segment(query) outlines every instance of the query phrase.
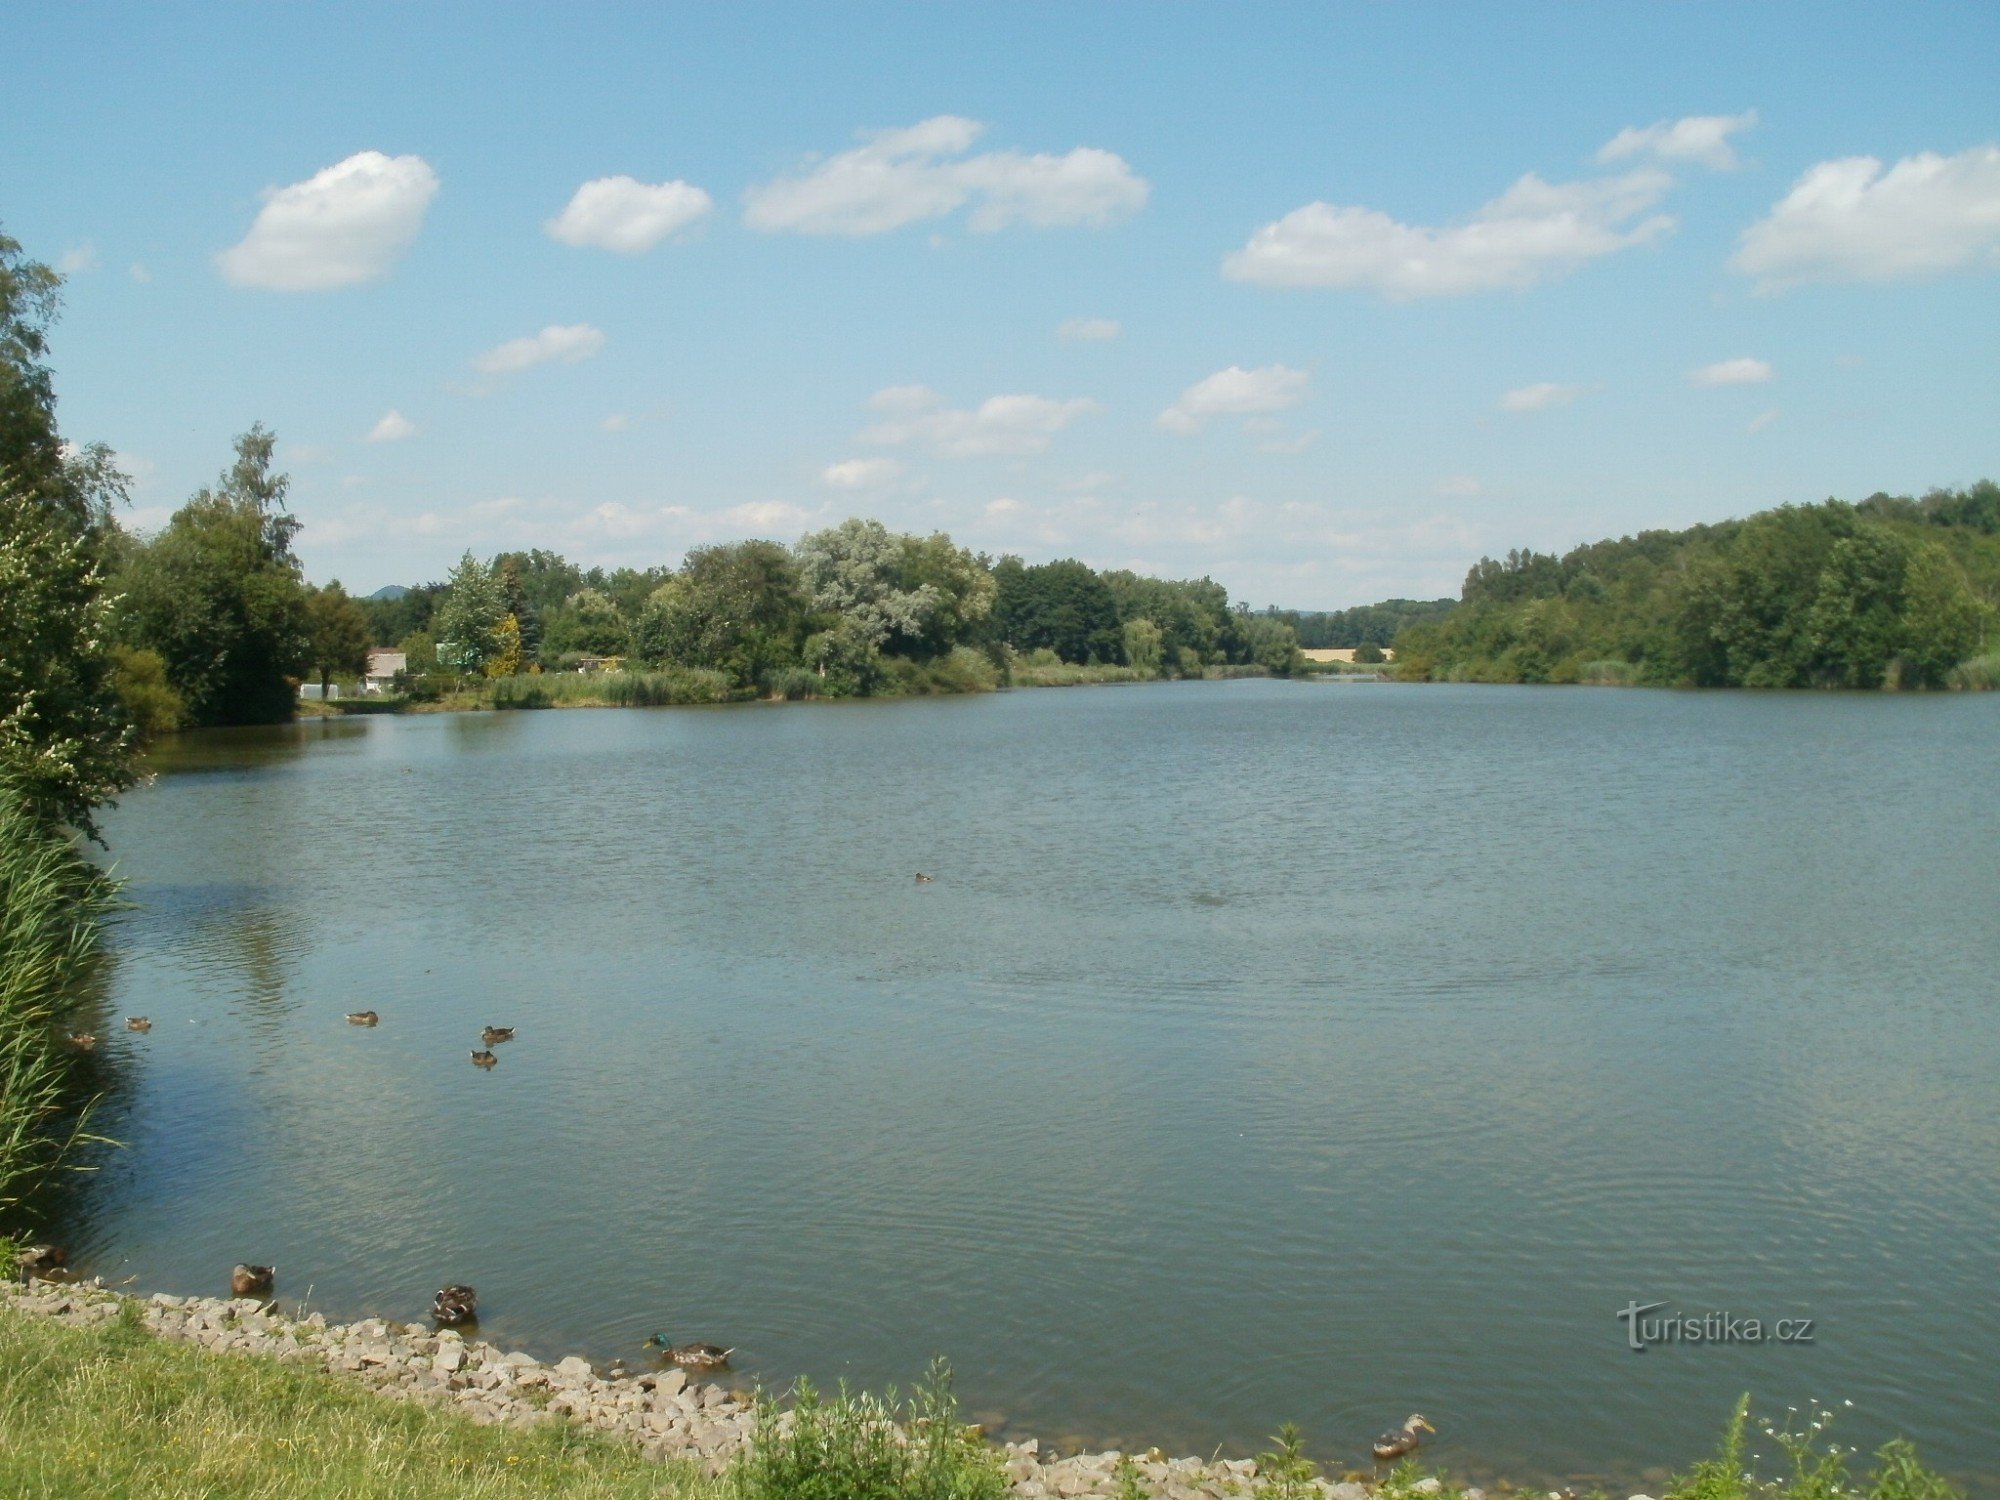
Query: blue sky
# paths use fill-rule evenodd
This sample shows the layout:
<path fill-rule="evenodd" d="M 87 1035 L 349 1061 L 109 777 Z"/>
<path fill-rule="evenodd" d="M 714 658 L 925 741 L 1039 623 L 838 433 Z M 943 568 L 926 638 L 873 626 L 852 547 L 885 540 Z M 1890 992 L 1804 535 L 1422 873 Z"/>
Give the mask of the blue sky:
<path fill-rule="evenodd" d="M 113 444 L 136 476 L 133 521 L 152 527 L 225 464 L 231 436 L 260 419 L 279 432 L 308 574 L 359 590 L 439 576 L 460 551 L 539 545 L 604 564 L 666 562 L 704 540 L 799 533 L 859 513 L 987 550 L 1217 578 L 1248 603 L 1319 607 L 1452 592 L 1479 554 L 1716 519 L 1790 501 L 1957 484 L 2000 473 L 2000 117 L 1992 86 L 2000 7 L 1934 6 L 596 6 L 73 6 L 11 18 L 9 87 L 0 103 L 0 228 L 72 274 L 54 350 L 66 434 Z"/>

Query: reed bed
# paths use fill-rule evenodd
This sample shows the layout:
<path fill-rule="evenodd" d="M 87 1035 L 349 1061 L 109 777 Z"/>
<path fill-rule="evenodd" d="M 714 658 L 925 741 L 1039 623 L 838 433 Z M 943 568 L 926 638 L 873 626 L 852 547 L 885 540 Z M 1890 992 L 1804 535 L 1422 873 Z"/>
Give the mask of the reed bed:
<path fill-rule="evenodd" d="M 81 854 L 69 834 L 49 826 L 31 810 L 11 780 L 0 776 L 0 1214 L 12 1209 L 67 1161 L 73 1148 L 85 1139 L 87 1056 L 69 1041 L 74 1018 L 99 964 L 102 921 L 116 902 L 116 885 Z"/>

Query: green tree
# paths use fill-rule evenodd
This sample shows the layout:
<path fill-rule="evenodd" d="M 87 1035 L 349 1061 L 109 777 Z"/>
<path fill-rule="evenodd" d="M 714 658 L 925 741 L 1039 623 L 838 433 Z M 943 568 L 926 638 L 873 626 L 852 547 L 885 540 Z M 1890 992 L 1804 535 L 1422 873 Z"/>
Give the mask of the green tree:
<path fill-rule="evenodd" d="M 1070 558 L 1026 567 L 1016 558 L 1007 558 L 994 569 L 996 597 L 993 609 L 994 629 L 1006 643 L 1021 651 L 1053 650 L 1063 661 L 1121 663 L 1125 660 L 1125 640 L 1116 597 L 1104 580 L 1085 564 Z"/>
<path fill-rule="evenodd" d="M 647 662 L 722 670 L 743 685 L 758 683 L 772 673 L 796 665 L 809 607 L 796 565 L 788 549 L 773 541 L 754 540 L 693 549 L 678 574 L 655 590 L 632 628 L 633 651 Z"/>
<path fill-rule="evenodd" d="M 335 676 L 359 676 L 366 671 L 370 634 L 368 618 L 336 579 L 323 588 L 309 590 L 307 601 L 309 640 L 306 662 L 317 671 L 323 700 L 327 695 L 330 680 Z"/>
<path fill-rule="evenodd" d="M 275 437 L 259 423 L 236 441 L 236 460 L 214 487 L 202 490 L 177 512 L 157 539 L 135 548 L 121 575 L 120 628 L 128 645 L 160 654 L 174 689 L 186 700 L 192 721 L 199 725 L 271 723 L 292 717 L 296 676 L 303 670 L 310 645 L 310 616 L 306 589 L 291 544 L 300 524 L 283 506 L 288 480 L 271 469 Z"/>
<path fill-rule="evenodd" d="M 47 333 L 58 311 L 60 279 L 49 267 L 25 258 L 17 241 L 0 234 L 0 602 L 0 761 L 38 816 L 95 834 L 91 809 L 132 783 L 131 732 L 114 686 L 104 582 L 107 550 L 115 535 L 110 508 L 124 496 L 124 481 L 102 444 L 67 453 L 56 424 L 53 377 L 46 363 Z"/>
<path fill-rule="evenodd" d="M 1127 665 L 1151 675 L 1161 674 L 1164 659 L 1163 633 L 1156 623 L 1144 616 L 1126 622 L 1123 628 L 1123 641 Z"/>
<path fill-rule="evenodd" d="M 505 612 L 515 620 L 519 638 L 519 662 L 515 670 L 539 662 L 542 630 L 539 614 L 527 593 L 520 561 L 512 555 L 503 554 L 494 561 L 493 568 L 501 593 Z"/>
<path fill-rule="evenodd" d="M 481 674 L 501 648 L 498 631 L 506 612 L 501 589 L 494 573 L 468 550 L 451 572 L 447 591 L 433 618 L 432 627 L 439 664 L 462 673 Z"/>
<path fill-rule="evenodd" d="M 795 549 L 800 576 L 814 611 L 849 618 L 879 651 L 922 658 L 946 650 L 990 609 L 992 595 L 978 562 L 940 533 L 924 539 L 891 533 L 878 521 L 852 518 L 835 527 L 803 537 Z"/>
<path fill-rule="evenodd" d="M 544 650 L 558 655 L 577 653 L 603 656 L 621 654 L 628 648 L 629 628 L 624 614 L 611 598 L 594 587 L 586 587 L 571 595 L 548 620 L 543 639 Z"/>

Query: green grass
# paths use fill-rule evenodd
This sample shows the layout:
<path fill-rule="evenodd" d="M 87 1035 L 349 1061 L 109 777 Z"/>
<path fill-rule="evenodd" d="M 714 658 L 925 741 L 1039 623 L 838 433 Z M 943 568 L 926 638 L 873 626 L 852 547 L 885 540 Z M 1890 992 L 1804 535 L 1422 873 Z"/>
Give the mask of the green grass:
<path fill-rule="evenodd" d="M 777 1403 L 760 1397 L 754 1447 L 733 1473 L 738 1500 L 1001 1500 L 1008 1488 L 995 1451 L 961 1422 L 948 1368 L 939 1360 L 905 1401 L 892 1389 L 883 1397 L 851 1392 L 843 1385 L 832 1399 L 823 1398 L 807 1381 L 798 1383 L 788 1421 L 782 1421 Z"/>
<path fill-rule="evenodd" d="M 626 1500 L 630 1497 L 725 1500 L 727 1488 L 682 1467 L 648 1462 L 633 1450 L 554 1418 L 524 1429 L 481 1426 L 458 1414 L 384 1397 L 320 1371 L 263 1357 L 213 1354 L 149 1335 L 133 1316 L 86 1329 L 0 1309 L 0 1493 L 23 1500 L 126 1500 L 399 1500 L 416 1495 L 441 1500 Z"/>
<path fill-rule="evenodd" d="M 2000 652 L 1994 652 L 1965 661 L 1951 673 L 1948 679 L 1950 686 L 1962 690 L 1987 691 L 2000 690 Z"/>
<path fill-rule="evenodd" d="M 98 968 L 102 919 L 116 901 L 116 886 L 84 858 L 68 835 L 42 824 L 5 780 L 0 778 L 0 1218 L 46 1181 L 83 1137 L 83 1121 L 90 1092 L 90 1058 L 67 1044 L 68 1032 L 89 1027 L 76 1018 Z"/>
<path fill-rule="evenodd" d="M 703 669 L 670 668 L 652 672 L 544 673 L 490 680 L 464 695 L 472 701 L 464 706 L 489 706 L 500 710 L 568 706 L 644 707 L 725 703 L 746 695 L 735 690 L 727 674 Z"/>

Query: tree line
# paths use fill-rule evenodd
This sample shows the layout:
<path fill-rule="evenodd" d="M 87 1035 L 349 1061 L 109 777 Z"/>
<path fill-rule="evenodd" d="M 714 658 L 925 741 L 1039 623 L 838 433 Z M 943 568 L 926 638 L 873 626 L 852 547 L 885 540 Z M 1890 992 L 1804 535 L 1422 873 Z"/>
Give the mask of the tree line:
<path fill-rule="evenodd" d="M 1963 489 L 1938 489 L 1918 499 L 1877 493 L 1861 501 L 1790 505 L 1738 520 L 1591 543 L 1560 556 L 1523 551 L 1481 560 L 1469 571 L 1457 607 L 1442 618 L 1410 624 L 1395 637 L 1399 676 L 1421 680 L 1505 682 L 1590 682 L 1766 688 L 1990 687 L 2000 683 L 1994 624 L 2000 616 L 2000 486 L 1987 479 Z"/>
<path fill-rule="evenodd" d="M 898 689 L 924 668 L 970 652 L 1003 669 L 1022 658 L 1126 669 L 1138 676 L 1198 676 L 1215 667 L 1244 666 L 1284 675 L 1298 667 L 1297 636 L 1290 626 L 1234 606 L 1213 580 L 1162 580 L 1119 570 L 1100 572 L 1072 559 L 1030 565 L 1011 555 L 994 560 L 957 545 L 947 534 L 898 534 L 876 520 L 853 518 L 787 545 L 760 538 L 694 548 L 677 568 L 584 569 L 549 551 L 508 552 L 483 560 L 468 552 L 444 580 L 361 602 L 373 642 L 402 649 L 413 675 L 509 677 L 614 660 L 625 667 L 720 672 L 736 689 L 776 696 L 864 696 Z"/>

